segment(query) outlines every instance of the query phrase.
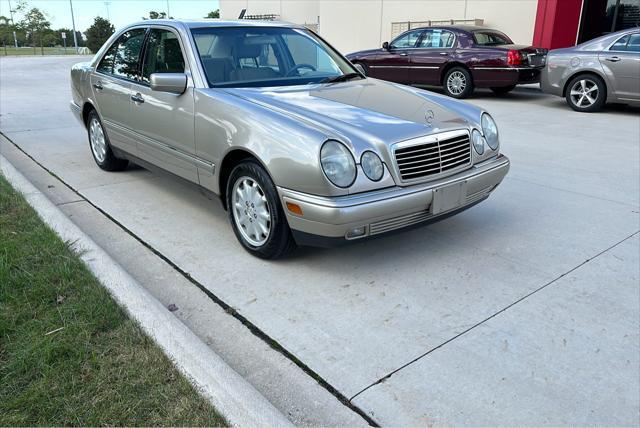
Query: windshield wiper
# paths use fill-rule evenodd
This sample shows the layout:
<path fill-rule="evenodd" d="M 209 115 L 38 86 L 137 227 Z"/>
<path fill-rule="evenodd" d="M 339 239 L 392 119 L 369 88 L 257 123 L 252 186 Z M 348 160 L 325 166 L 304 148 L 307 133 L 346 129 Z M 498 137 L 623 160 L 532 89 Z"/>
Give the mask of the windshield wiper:
<path fill-rule="evenodd" d="M 357 77 L 362 79 L 362 75 L 358 73 L 347 73 L 347 74 L 336 76 L 326 78 L 320 81 L 319 83 L 334 83 L 347 81 Z"/>

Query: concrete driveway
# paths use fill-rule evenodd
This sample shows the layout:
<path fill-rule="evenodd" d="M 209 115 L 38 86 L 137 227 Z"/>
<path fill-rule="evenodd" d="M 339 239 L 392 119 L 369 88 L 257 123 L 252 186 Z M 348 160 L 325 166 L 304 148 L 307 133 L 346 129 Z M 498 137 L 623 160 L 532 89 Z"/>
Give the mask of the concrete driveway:
<path fill-rule="evenodd" d="M 67 111 L 70 97 L 68 72 L 74 58 L 3 58 L 0 67 L 0 130 L 16 145 L 263 332 L 373 420 L 382 425 L 466 424 L 471 425 L 638 425 L 640 396 L 639 342 L 640 118 L 638 109 L 611 107 L 599 115 L 572 112 L 563 101 L 526 87 L 500 99 L 484 91 L 470 101 L 490 111 L 501 129 L 502 151 L 512 159 L 512 171 L 490 199 L 459 215 L 436 224 L 388 237 L 332 250 L 304 248 L 285 261 L 268 262 L 249 257 L 236 241 L 220 204 L 177 182 L 136 167 L 121 173 L 104 173 L 92 162 L 85 131 Z"/>

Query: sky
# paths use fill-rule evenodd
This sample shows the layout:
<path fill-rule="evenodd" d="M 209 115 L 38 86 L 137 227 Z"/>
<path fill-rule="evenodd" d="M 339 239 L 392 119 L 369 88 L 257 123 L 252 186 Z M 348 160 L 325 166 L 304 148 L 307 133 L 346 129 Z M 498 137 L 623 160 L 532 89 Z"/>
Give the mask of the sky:
<path fill-rule="evenodd" d="M 96 15 L 105 18 L 110 18 L 116 29 L 127 24 L 140 20 L 152 10 L 159 12 L 167 12 L 167 0 L 72 0 L 76 26 L 76 30 L 85 31 L 93 22 Z M 27 0 L 28 8 L 37 7 L 46 14 L 52 29 L 65 27 L 72 28 L 72 24 L 69 0 Z M 219 8 L 218 0 L 168 0 L 170 15 L 176 18 L 203 18 L 211 11 Z M 9 17 L 9 2 L 14 9 L 18 0 L 0 0 L 0 14 Z M 21 16 L 15 15 L 14 20 L 19 20 Z"/>

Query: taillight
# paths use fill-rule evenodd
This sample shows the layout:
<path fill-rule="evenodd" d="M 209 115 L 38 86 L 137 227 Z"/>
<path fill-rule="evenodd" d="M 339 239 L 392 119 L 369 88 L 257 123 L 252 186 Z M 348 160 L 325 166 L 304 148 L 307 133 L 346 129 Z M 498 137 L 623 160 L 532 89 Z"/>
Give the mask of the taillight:
<path fill-rule="evenodd" d="M 507 64 L 511 66 L 513 66 L 522 65 L 523 61 L 523 58 L 521 53 L 517 50 L 509 50 L 507 54 Z"/>

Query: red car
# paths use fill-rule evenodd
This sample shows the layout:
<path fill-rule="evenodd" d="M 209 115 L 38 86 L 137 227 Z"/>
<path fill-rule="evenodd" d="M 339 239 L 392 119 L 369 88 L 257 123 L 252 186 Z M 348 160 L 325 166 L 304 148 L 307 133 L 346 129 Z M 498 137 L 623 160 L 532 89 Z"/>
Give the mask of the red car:
<path fill-rule="evenodd" d="M 547 50 L 528 46 L 515 45 L 509 37 L 497 30 L 479 27 L 459 25 L 455 26 L 431 27 L 412 29 L 400 35 L 391 42 L 384 42 L 382 48 L 357 52 L 347 55 L 348 59 L 368 76 L 405 84 L 416 85 L 442 86 L 448 95 L 455 98 L 465 98 L 471 95 L 476 87 L 491 88 L 496 94 L 504 94 L 514 89 L 517 84 L 535 83 L 539 82 L 540 73 L 545 64 Z"/>

